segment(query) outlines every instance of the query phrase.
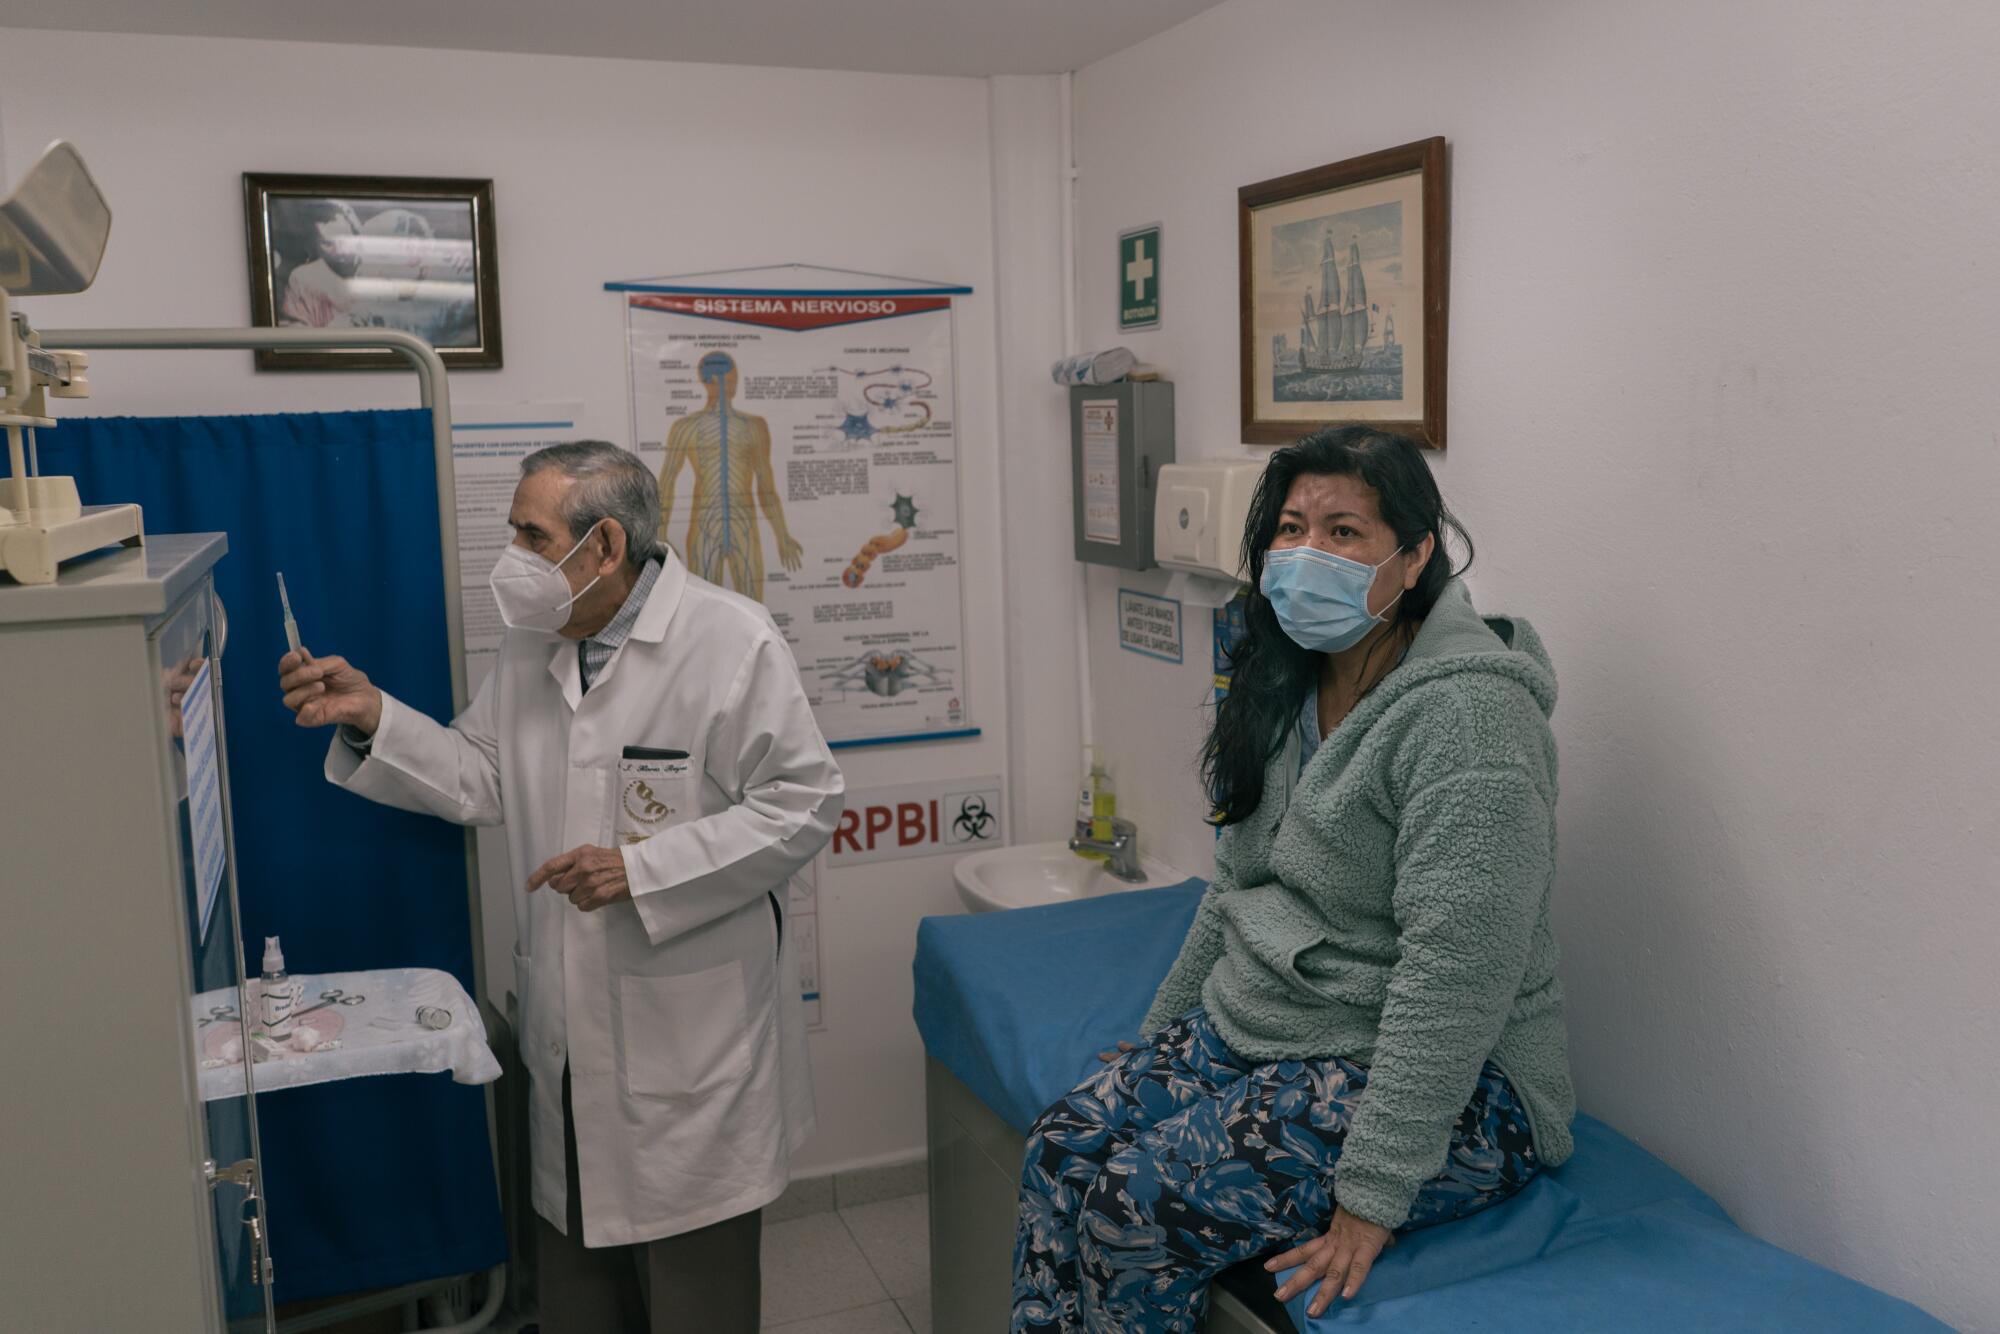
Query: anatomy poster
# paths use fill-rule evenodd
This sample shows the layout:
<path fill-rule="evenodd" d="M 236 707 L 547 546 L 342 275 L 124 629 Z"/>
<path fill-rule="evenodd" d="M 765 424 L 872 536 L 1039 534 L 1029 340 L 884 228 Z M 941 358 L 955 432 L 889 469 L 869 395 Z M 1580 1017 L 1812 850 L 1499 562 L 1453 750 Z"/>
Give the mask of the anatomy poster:
<path fill-rule="evenodd" d="M 822 730 L 830 741 L 869 741 L 967 730 L 950 295 L 893 292 L 688 290 L 660 284 L 612 284 L 626 302 L 635 449 L 659 471 L 664 535 L 698 576 L 764 603 L 792 647 Z"/>

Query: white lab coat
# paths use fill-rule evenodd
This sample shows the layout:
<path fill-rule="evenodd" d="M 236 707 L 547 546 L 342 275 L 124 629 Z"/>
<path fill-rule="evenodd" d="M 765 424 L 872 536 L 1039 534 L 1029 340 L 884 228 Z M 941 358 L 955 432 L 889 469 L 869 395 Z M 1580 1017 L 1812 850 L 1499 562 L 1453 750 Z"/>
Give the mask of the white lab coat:
<path fill-rule="evenodd" d="M 521 1050 L 530 1075 L 534 1206 L 560 1230 L 567 1214 L 560 1076 L 570 1068 L 586 1246 L 638 1243 L 697 1229 L 769 1204 L 787 1185 L 789 1159 L 813 1128 L 813 1101 L 791 933 L 784 923 L 789 879 L 828 842 L 844 805 L 844 780 L 812 716 L 791 651 L 761 606 L 697 578 L 670 552 L 631 635 L 583 694 L 576 643 L 510 633 L 476 699 L 448 728 L 388 697 L 366 760 L 336 738 L 325 766 L 331 782 L 380 802 L 476 826 L 505 822 L 520 940 L 514 963 L 522 1010 Z M 524 893 L 526 878 L 551 857 L 582 845 L 621 846 L 633 898 L 585 914 L 549 888 Z M 635 796 L 627 746 L 688 753 L 685 776 L 645 774 L 652 802 Z"/>

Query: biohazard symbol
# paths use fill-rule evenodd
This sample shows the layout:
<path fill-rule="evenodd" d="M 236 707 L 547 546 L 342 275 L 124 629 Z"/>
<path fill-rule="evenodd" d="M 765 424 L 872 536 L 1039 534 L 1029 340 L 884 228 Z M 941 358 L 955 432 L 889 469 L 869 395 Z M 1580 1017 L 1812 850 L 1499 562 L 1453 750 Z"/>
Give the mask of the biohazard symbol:
<path fill-rule="evenodd" d="M 646 823 L 656 823 L 672 814 L 672 809 L 659 800 L 649 784 L 644 779 L 635 779 L 628 785 L 624 800 L 625 809 L 634 819 Z"/>
<path fill-rule="evenodd" d="M 983 797 L 973 795 L 962 799 L 960 811 L 953 823 L 953 831 L 964 840 L 983 840 L 989 837 L 996 818 L 988 809 Z"/>

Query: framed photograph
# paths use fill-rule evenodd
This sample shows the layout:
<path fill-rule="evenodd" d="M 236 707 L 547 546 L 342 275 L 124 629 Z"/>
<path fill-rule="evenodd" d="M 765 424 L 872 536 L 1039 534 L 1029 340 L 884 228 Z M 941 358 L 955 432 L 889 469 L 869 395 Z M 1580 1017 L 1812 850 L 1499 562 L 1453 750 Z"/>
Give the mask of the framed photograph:
<path fill-rule="evenodd" d="M 384 328 L 409 332 L 433 344 L 449 368 L 497 368 L 503 365 L 492 181 L 476 180 L 245 173 L 243 181 L 253 321 L 259 327 Z M 260 350 L 256 354 L 257 369 L 386 369 L 404 365 L 394 352 L 318 350 L 308 352 Z"/>
<path fill-rule="evenodd" d="M 1444 449 L 1448 267 L 1446 140 L 1438 137 L 1243 187 L 1238 191 L 1242 433 L 1246 444 L 1285 444 L 1330 424 L 1367 423 L 1410 436 L 1423 447 Z"/>

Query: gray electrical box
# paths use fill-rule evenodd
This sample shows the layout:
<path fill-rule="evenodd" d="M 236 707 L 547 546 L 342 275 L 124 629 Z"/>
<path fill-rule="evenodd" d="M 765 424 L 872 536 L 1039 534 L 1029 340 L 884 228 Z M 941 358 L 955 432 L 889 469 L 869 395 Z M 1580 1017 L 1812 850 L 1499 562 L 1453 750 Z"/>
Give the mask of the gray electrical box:
<path fill-rule="evenodd" d="M 1153 509 L 1160 465 L 1175 462 L 1173 384 L 1165 381 L 1125 381 L 1103 386 L 1074 385 L 1069 388 L 1072 443 L 1074 557 L 1081 561 L 1135 570 L 1154 568 Z"/>

